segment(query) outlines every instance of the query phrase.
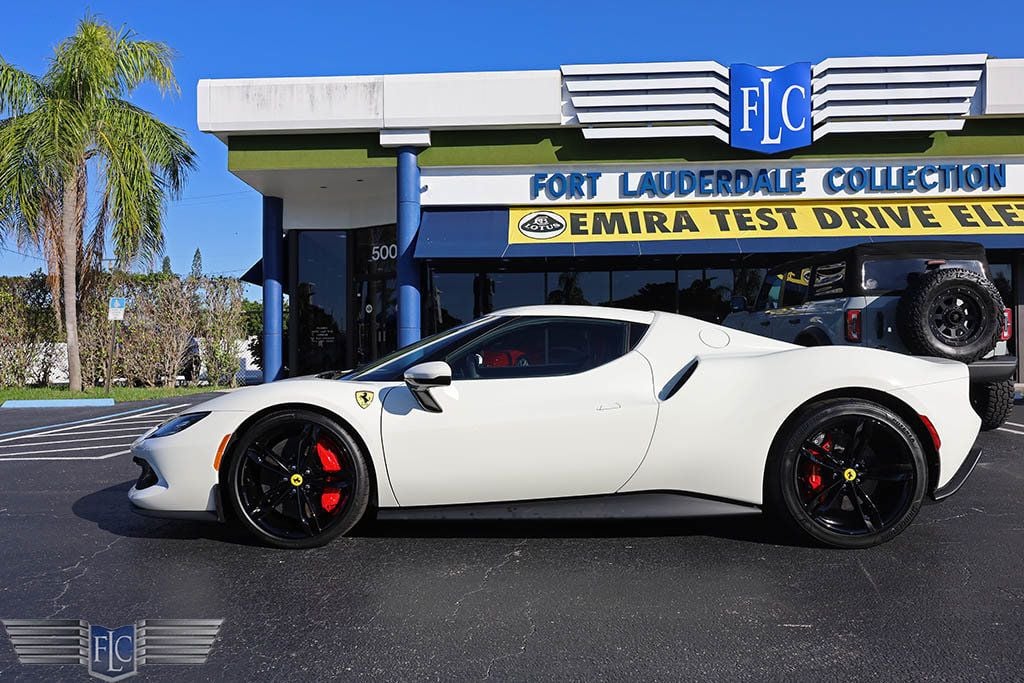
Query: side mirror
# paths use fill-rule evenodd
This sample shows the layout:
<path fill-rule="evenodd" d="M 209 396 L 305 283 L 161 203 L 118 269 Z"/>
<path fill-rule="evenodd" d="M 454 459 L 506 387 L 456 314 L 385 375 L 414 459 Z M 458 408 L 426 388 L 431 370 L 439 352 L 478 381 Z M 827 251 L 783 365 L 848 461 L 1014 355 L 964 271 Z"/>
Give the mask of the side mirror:
<path fill-rule="evenodd" d="M 747 300 L 745 296 L 738 295 L 732 297 L 730 303 L 732 312 L 736 312 L 745 311 L 748 309 L 748 304 Z"/>
<path fill-rule="evenodd" d="M 404 374 L 404 381 L 421 407 L 430 412 L 442 412 L 441 408 L 429 390 L 434 387 L 449 386 L 452 380 L 452 371 L 448 363 L 441 361 L 434 361 L 418 364 L 406 370 Z"/>

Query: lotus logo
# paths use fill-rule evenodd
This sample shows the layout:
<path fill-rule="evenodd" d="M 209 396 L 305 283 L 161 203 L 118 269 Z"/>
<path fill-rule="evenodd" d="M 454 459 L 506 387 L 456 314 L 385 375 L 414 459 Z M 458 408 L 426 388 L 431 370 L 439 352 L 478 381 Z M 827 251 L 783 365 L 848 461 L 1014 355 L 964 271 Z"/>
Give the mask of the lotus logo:
<path fill-rule="evenodd" d="M 554 238 L 563 233 L 566 228 L 566 221 L 557 214 L 547 211 L 541 211 L 528 214 L 521 219 L 518 225 L 519 231 L 528 238 L 543 240 Z"/>

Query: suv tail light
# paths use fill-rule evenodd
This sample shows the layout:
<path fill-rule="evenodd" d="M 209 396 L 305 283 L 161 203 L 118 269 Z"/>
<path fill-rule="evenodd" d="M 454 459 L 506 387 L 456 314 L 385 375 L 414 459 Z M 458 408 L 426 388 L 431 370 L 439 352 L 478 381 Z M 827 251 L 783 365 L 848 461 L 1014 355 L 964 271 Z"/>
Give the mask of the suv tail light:
<path fill-rule="evenodd" d="M 999 340 L 1002 341 L 1008 341 L 1012 335 L 1012 309 L 1008 308 L 1003 308 L 1003 322 Z"/>
<path fill-rule="evenodd" d="M 851 309 L 846 311 L 845 318 L 845 337 L 848 342 L 860 342 L 862 339 L 862 309 Z"/>

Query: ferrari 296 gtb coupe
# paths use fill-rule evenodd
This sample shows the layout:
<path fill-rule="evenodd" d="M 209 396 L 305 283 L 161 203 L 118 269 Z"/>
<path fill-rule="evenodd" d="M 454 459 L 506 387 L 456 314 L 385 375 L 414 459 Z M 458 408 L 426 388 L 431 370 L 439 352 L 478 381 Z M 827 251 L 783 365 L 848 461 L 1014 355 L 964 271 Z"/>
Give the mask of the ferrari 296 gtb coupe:
<path fill-rule="evenodd" d="M 356 371 L 295 378 L 231 392 L 189 409 L 135 441 L 131 452 L 143 471 L 128 496 L 135 510 L 152 515 L 237 521 L 266 544 L 289 548 L 315 547 L 347 532 L 363 517 L 377 512 L 480 509 L 604 515 L 639 510 L 643 516 L 681 516 L 764 510 L 795 531 L 828 546 L 858 548 L 885 542 L 908 526 L 925 500 L 938 500 L 956 492 L 977 462 L 979 419 L 969 403 L 967 367 L 961 363 L 852 347 L 800 347 L 678 315 L 594 307 L 536 306 L 501 311 L 413 344 Z"/>

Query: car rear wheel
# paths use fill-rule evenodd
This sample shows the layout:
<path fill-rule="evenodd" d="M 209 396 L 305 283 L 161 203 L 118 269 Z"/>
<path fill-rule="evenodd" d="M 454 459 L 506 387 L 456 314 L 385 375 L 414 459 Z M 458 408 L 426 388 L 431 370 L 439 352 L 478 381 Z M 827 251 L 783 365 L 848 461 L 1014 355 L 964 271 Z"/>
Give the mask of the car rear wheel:
<path fill-rule="evenodd" d="M 1003 425 L 1008 418 L 1013 406 L 1014 398 L 1014 384 L 1011 380 L 973 385 L 970 390 L 970 400 L 975 411 L 982 420 L 981 429 L 986 431 L 995 429 Z"/>
<path fill-rule="evenodd" d="M 248 428 L 232 452 L 228 475 L 230 499 L 238 518 L 246 529 L 266 544 L 282 548 L 308 548 L 322 545 L 347 532 L 361 519 L 367 508 L 370 488 L 369 475 L 362 449 L 345 428 L 333 420 L 314 412 L 297 410 L 274 413 L 260 419 Z"/>
<path fill-rule="evenodd" d="M 765 492 L 767 507 L 793 529 L 819 543 L 840 548 L 863 548 L 882 543 L 898 535 L 915 518 L 925 494 L 928 478 L 924 450 L 914 431 L 897 415 L 883 406 L 858 399 L 834 399 L 810 405 L 791 421 L 768 463 Z"/>

